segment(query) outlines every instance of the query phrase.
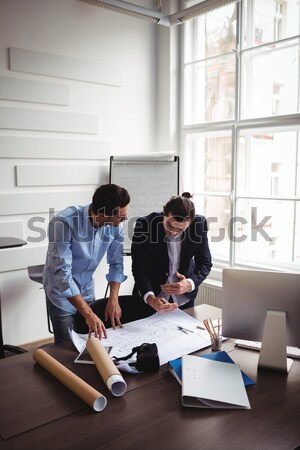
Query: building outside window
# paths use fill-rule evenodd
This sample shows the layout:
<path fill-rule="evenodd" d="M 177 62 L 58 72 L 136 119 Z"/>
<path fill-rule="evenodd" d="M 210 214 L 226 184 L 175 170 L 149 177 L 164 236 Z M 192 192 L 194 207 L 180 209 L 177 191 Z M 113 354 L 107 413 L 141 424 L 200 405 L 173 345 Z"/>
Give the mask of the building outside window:
<path fill-rule="evenodd" d="M 239 0 L 213 10 L 185 22 L 182 31 L 182 95 L 181 110 L 182 152 L 184 189 L 193 193 L 197 211 L 208 217 L 210 244 L 215 267 L 234 266 L 260 267 L 273 269 L 300 270 L 300 72 L 300 3 L 296 0 Z M 184 7 L 192 6 L 199 1 L 185 1 Z"/>

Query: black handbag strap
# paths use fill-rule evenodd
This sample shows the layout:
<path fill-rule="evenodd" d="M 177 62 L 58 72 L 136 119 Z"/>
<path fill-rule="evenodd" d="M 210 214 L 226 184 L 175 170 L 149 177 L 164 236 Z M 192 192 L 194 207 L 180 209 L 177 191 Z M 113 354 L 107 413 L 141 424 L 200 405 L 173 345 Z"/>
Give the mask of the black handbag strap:
<path fill-rule="evenodd" d="M 134 347 L 132 350 L 132 352 L 126 356 L 122 357 L 118 357 L 114 356 L 111 358 L 115 361 L 119 361 L 126 360 L 133 356 L 137 351 L 138 347 Z"/>

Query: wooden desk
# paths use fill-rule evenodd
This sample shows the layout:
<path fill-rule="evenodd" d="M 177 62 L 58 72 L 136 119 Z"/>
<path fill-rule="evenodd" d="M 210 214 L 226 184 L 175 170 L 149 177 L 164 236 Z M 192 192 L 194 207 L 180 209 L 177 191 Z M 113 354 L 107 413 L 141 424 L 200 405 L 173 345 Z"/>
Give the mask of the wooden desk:
<path fill-rule="evenodd" d="M 278 450 L 292 450 L 300 443 L 299 421 L 300 377 L 300 362 L 295 360 L 289 375 L 265 371 L 258 374 L 256 369 L 258 353 L 247 350 L 234 349 L 233 341 L 228 340 L 223 347 L 248 375 L 256 381 L 256 385 L 247 388 L 252 410 L 209 410 L 181 407 L 181 388 L 177 382 L 169 373 L 166 366 L 162 366 L 157 374 L 125 375 L 129 391 L 122 397 L 118 398 L 111 396 L 93 366 L 74 365 L 73 360 L 76 354 L 69 344 L 49 347 L 47 351 L 104 394 L 109 401 L 104 411 L 96 413 L 73 394 L 33 362 L 31 352 L 0 361 L 0 432 L 2 437 L 0 448 L 5 450 L 50 448 L 54 449 L 90 450 L 131 449 L 137 450 L 156 449 L 185 449 Z M 203 310 L 201 306 L 194 309 L 195 314 L 199 316 Z M 203 353 L 210 352 L 210 349 L 204 349 Z"/>

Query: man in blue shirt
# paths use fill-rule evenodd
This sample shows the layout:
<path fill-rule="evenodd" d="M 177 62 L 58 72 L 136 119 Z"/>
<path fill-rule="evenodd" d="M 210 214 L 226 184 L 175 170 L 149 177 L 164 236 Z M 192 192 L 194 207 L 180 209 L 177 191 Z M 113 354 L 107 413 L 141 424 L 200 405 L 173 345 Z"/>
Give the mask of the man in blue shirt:
<path fill-rule="evenodd" d="M 43 282 L 47 298 L 48 307 L 54 333 L 55 343 L 69 341 L 68 328 L 73 326 L 77 311 L 83 316 L 88 327 L 90 336 L 93 331 L 96 337 L 106 336 L 106 329 L 104 324 L 88 305 L 95 300 L 93 273 L 106 253 L 109 266 L 109 271 L 106 277 L 110 287 L 110 293 L 105 312 L 105 321 L 110 319 L 112 326 L 120 325 L 121 309 L 118 301 L 119 285 L 128 278 L 123 274 L 123 221 L 127 220 L 128 208 L 130 197 L 126 189 L 113 184 L 106 184 L 97 188 L 94 194 L 90 205 L 82 206 L 70 206 L 53 217 L 49 224 L 48 233 L 49 243 L 43 278 Z"/>

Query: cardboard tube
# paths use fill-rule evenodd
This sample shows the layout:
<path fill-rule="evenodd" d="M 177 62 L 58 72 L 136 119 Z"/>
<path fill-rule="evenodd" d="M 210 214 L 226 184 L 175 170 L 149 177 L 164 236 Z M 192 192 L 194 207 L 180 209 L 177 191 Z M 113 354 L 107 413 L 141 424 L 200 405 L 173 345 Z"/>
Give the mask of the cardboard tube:
<path fill-rule="evenodd" d="M 127 385 L 119 371 L 109 356 L 103 345 L 99 339 L 94 337 L 87 340 L 86 347 L 92 358 L 102 378 L 106 384 L 111 393 L 116 396 L 120 396 L 124 394 L 127 389 Z"/>
<path fill-rule="evenodd" d="M 107 399 L 99 392 L 56 360 L 42 349 L 36 349 L 33 354 L 33 359 L 46 370 L 91 407 L 97 412 L 101 411 L 106 407 Z"/>

